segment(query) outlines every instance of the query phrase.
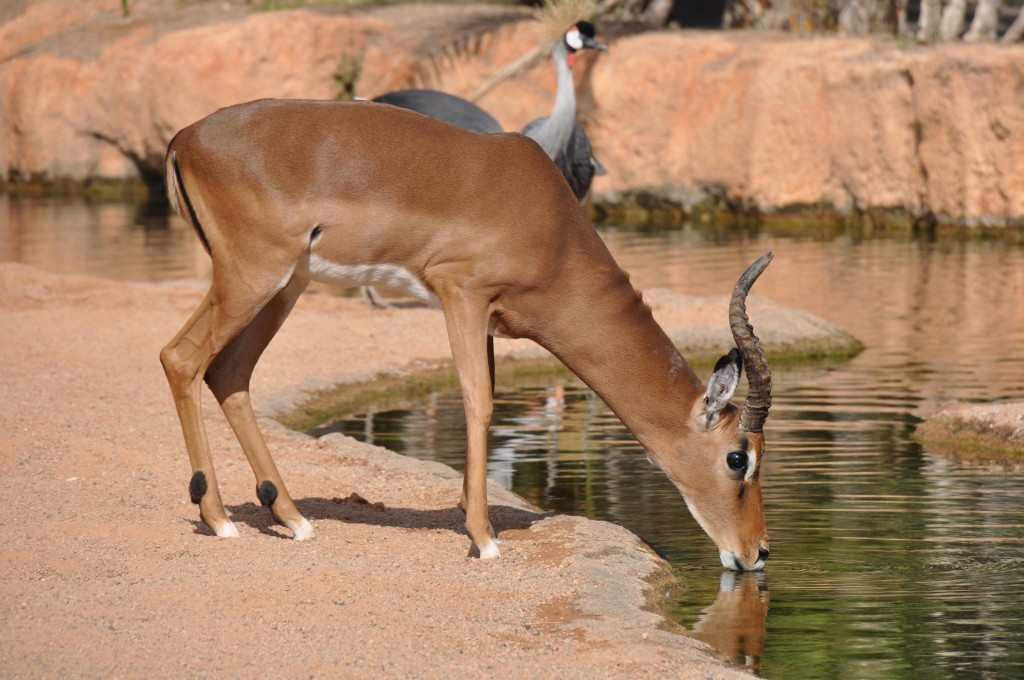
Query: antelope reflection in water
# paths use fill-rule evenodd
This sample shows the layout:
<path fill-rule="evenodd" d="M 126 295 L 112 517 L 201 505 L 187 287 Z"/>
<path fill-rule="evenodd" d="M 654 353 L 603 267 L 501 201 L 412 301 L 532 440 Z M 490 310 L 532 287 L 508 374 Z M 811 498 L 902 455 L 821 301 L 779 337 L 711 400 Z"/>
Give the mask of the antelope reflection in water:
<path fill-rule="evenodd" d="M 702 611 L 699 619 L 693 626 L 693 631 L 697 638 L 709 644 L 724 654 L 732 661 L 755 671 L 760 669 L 769 602 L 769 592 L 763 572 L 746 572 L 724 571 L 721 576 L 719 591 L 713 603 Z"/>

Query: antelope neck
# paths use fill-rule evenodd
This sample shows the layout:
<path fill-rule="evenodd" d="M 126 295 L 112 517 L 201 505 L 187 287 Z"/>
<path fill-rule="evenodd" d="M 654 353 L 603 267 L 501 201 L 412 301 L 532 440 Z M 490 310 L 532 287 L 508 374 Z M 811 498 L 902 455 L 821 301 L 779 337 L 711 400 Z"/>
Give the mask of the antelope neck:
<path fill-rule="evenodd" d="M 704 385 L 653 317 L 650 310 L 630 283 L 626 274 L 616 267 L 602 276 L 591 269 L 586 276 L 575 276 L 579 280 L 563 288 L 567 293 L 563 303 L 543 321 L 545 332 L 534 339 L 551 352 L 602 398 L 644 448 L 656 456 L 667 451 L 687 428 L 693 404 L 704 392 Z"/>

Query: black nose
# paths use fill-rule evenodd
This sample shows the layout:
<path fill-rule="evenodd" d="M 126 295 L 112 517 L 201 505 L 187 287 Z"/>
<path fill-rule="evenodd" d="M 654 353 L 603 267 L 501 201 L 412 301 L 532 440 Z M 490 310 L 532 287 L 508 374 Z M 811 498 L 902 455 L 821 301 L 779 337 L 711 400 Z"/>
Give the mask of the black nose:
<path fill-rule="evenodd" d="M 769 549 L 765 548 L 760 548 L 758 552 L 759 557 L 761 561 L 765 561 L 769 558 L 770 554 Z"/>

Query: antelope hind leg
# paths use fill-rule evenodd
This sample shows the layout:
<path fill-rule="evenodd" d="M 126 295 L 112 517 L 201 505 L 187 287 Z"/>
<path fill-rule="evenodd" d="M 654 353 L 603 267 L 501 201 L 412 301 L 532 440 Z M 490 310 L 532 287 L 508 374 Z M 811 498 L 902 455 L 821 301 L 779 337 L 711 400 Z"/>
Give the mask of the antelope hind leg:
<path fill-rule="evenodd" d="M 201 402 L 202 382 L 208 370 L 224 349 L 258 317 L 264 306 L 280 292 L 283 286 L 272 283 L 265 288 L 232 286 L 229 279 L 220 278 L 215 260 L 213 282 L 205 298 L 180 331 L 161 352 L 160 359 L 165 371 L 179 417 L 193 473 L 189 488 L 191 499 L 200 506 L 200 517 L 219 537 L 238 537 L 237 529 L 228 518 L 220 495 L 203 420 Z M 225 360 L 220 367 L 231 366 L 228 372 L 235 373 L 237 369 L 230 360 Z"/>
<path fill-rule="evenodd" d="M 272 298 L 238 336 L 233 339 L 215 359 L 206 374 L 206 381 L 217 399 L 251 466 L 256 478 L 256 494 L 262 504 L 269 507 L 276 521 L 291 530 L 296 541 L 314 538 L 313 526 L 298 510 L 288 492 L 259 429 L 251 404 L 249 389 L 251 375 L 260 357 L 289 314 L 298 298 L 309 283 L 308 279 L 293 276 L 287 285 Z"/>
<path fill-rule="evenodd" d="M 160 356 L 176 407 L 193 473 L 189 485 L 189 494 L 193 503 L 199 505 L 201 519 L 220 537 L 238 537 L 237 529 L 227 516 L 220 494 L 203 421 L 201 403 L 202 377 L 214 354 L 211 350 L 214 311 L 211 294 L 208 294 L 189 320 L 170 343 L 162 350 Z"/>

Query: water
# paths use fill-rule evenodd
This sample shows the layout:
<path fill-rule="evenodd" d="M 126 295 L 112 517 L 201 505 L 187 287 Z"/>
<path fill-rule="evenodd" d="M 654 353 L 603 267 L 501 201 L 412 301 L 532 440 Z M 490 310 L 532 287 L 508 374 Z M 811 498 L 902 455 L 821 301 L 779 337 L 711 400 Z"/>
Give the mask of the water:
<path fill-rule="evenodd" d="M 691 519 L 677 493 L 602 403 L 576 380 L 562 376 L 498 388 L 488 475 L 542 507 L 620 523 L 645 538 L 682 572 L 685 590 L 670 594 L 668 603 L 677 619 L 737 662 L 771 678 L 903 678 L 928 670 L 928 676 L 1024 677 L 1024 626 L 1019 613 L 1024 580 L 1024 479 L 1017 470 L 984 461 L 963 463 L 923 450 L 911 437 L 921 418 L 954 401 L 983 402 L 1024 399 L 1024 251 L 995 243 L 930 243 L 911 240 L 738 236 L 721 241 L 692 231 L 658 234 L 605 231 L 611 249 L 641 287 L 664 285 L 689 294 L 726 293 L 746 264 L 768 249 L 777 257 L 754 292 L 817 313 L 858 336 L 868 347 L 859 357 L 839 365 L 777 369 L 763 479 L 773 554 L 764 575 L 723 573 L 714 546 Z M 448 389 L 394 411 L 362 413 L 314 431 L 337 431 L 411 455 L 462 467 L 464 428 L 460 393 Z"/>
<path fill-rule="evenodd" d="M 690 229 L 668 233 L 601 232 L 639 287 L 665 286 L 696 296 L 726 293 L 746 264 L 770 248 L 777 257 L 753 292 L 818 314 L 857 335 L 868 347 L 858 358 L 836 365 L 774 369 L 774 405 L 767 426 L 769 449 L 763 476 L 773 555 L 764 574 L 723 574 L 713 545 L 691 519 L 673 486 L 655 469 L 601 402 L 569 376 L 499 385 L 489 463 L 491 476 L 539 506 L 618 522 L 644 537 L 682 572 L 684 587 L 665 598 L 675 618 L 736 661 L 770 678 L 817 678 L 1024 677 L 1024 627 L 1019 612 L 1024 583 L 1024 483 L 1019 471 L 983 461 L 961 462 L 925 451 L 910 438 L 919 420 L 952 401 L 989 402 L 1024 398 L 1024 250 L 997 243 L 928 242 L 901 238 L 860 240 L 822 230 L 822 236 L 800 238 L 762 233 L 723 233 Z M 185 224 L 130 205 L 0 198 L 0 259 L 22 261 L 54 271 L 141 280 L 203 276 L 206 259 Z M 401 409 L 357 415 L 329 427 L 398 451 L 462 466 L 464 423 L 458 391 L 442 391 Z"/>
<path fill-rule="evenodd" d="M 62 197 L 54 198 L 19 198 L 0 193 L 0 261 L 15 261 L 58 273 L 96 276 L 120 280 L 153 281 L 204 276 L 209 270 L 208 258 L 189 227 L 181 219 L 168 217 L 166 206 Z"/>

